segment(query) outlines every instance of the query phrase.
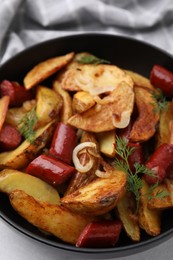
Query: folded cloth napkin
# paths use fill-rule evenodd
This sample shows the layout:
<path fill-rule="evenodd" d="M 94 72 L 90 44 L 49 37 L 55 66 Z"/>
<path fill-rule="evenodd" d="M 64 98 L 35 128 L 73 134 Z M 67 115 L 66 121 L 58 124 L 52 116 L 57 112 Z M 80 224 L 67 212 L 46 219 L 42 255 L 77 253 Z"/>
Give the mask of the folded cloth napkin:
<path fill-rule="evenodd" d="M 85 1 L 77 0 L 1 0 L 0 15 L 0 63 L 2 63 L 23 49 L 36 43 L 49 39 L 71 34 L 91 32 L 101 32 L 119 35 L 125 35 L 145 41 L 157 46 L 173 54 L 173 0 L 115 0 L 89 0 Z"/>

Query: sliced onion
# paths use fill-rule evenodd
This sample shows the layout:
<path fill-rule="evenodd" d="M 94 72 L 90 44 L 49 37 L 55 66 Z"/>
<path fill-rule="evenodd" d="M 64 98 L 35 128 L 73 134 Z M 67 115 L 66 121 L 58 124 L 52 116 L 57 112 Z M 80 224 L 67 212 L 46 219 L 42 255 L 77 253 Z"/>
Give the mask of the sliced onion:
<path fill-rule="evenodd" d="M 109 178 L 111 174 L 110 170 L 109 172 L 101 171 L 97 169 L 95 172 L 96 176 L 102 178 Z"/>
<path fill-rule="evenodd" d="M 73 162 L 77 171 L 82 172 L 84 173 L 89 171 L 92 167 L 94 163 L 94 161 L 92 157 L 90 155 L 90 159 L 89 161 L 86 165 L 82 165 L 79 160 L 78 155 L 78 153 L 82 151 L 85 148 L 95 148 L 96 150 L 96 144 L 92 142 L 84 142 L 78 145 L 74 148 L 72 156 Z"/>
<path fill-rule="evenodd" d="M 130 122 L 131 115 L 131 111 L 130 111 L 126 110 L 128 111 L 124 111 L 120 114 L 122 115 L 117 115 L 113 114 L 112 117 L 112 121 L 113 125 L 117 128 L 124 128 L 128 126 Z"/>

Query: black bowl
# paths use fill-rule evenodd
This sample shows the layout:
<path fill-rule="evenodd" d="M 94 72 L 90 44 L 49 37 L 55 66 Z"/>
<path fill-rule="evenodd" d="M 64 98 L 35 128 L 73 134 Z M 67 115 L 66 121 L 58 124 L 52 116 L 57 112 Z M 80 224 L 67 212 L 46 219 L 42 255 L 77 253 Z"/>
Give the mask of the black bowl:
<path fill-rule="evenodd" d="M 22 81 L 24 75 L 37 63 L 51 57 L 65 54 L 72 51 L 78 52 L 87 51 L 92 53 L 97 56 L 110 61 L 116 65 L 125 69 L 133 70 L 145 76 L 149 77 L 151 69 L 154 64 L 159 64 L 164 66 L 169 69 L 173 68 L 173 57 L 166 52 L 148 44 L 132 39 L 126 37 L 116 36 L 105 34 L 84 34 L 82 35 L 68 36 L 50 40 L 34 46 L 18 54 L 0 67 L 0 81 L 6 79 L 16 81 Z M 150 248 L 164 241 L 173 235 L 173 226 L 172 222 L 173 216 L 173 210 L 168 210 L 164 212 L 162 219 L 162 234 L 156 237 L 151 237 L 144 232 L 141 235 L 141 241 L 138 243 L 133 243 L 126 235 L 122 233 L 119 241 L 115 248 L 94 249 L 78 248 L 64 243 L 53 237 L 46 237 L 43 233 L 20 217 L 12 208 L 6 195 L 0 193 L 0 215 L 3 220 L 15 229 L 28 236 L 47 245 L 54 247 L 66 253 L 80 257 L 87 258 L 91 257 L 100 259 L 105 258 L 118 257 L 133 254 Z"/>

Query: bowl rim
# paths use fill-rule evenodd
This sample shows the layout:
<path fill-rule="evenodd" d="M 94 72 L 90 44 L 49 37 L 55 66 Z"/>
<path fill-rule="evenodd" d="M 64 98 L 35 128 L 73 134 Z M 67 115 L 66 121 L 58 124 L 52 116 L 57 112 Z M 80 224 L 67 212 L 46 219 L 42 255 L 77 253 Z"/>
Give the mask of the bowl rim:
<path fill-rule="evenodd" d="M 85 254 L 90 255 L 95 255 L 101 253 L 102 255 L 112 253 L 114 254 L 114 257 L 116 257 L 116 254 L 120 254 L 117 256 L 122 256 L 134 254 L 141 251 L 147 250 L 147 249 L 151 243 L 153 247 L 165 241 L 166 237 L 168 239 L 173 236 L 173 227 L 161 234 L 155 237 L 151 237 L 151 238 L 145 241 L 138 242 L 130 245 L 108 248 L 79 248 L 72 245 L 67 244 L 46 239 L 38 235 L 33 233 L 25 228 L 21 227 L 9 218 L 0 210 L 0 218 L 6 223 L 14 229 L 28 237 L 42 243 L 55 248 L 63 250 L 72 252 Z M 36 48 L 43 45 L 48 45 L 54 42 L 61 41 L 68 41 L 69 38 L 73 38 L 100 37 L 115 38 L 128 41 L 135 42 L 153 49 L 157 51 L 162 53 L 167 56 L 171 59 L 173 59 L 173 54 L 159 47 L 152 44 L 139 39 L 134 38 L 130 36 L 119 35 L 108 33 L 98 32 L 100 33 L 93 32 L 79 33 L 62 36 L 42 41 L 24 49 L 24 50 L 20 51 L 4 62 L 0 64 L 0 70 L 2 69 L 14 60 L 21 56 L 23 56 L 26 52 L 31 51 Z"/>

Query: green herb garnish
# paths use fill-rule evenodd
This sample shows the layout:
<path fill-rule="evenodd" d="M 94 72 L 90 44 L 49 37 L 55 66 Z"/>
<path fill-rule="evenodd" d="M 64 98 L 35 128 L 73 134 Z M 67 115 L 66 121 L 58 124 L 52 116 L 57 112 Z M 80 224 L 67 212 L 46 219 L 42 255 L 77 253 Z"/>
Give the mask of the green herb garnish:
<path fill-rule="evenodd" d="M 34 128 L 36 121 L 37 123 L 37 118 L 36 114 L 35 107 L 34 107 L 20 119 L 19 124 L 18 122 L 20 132 L 22 136 L 31 143 L 33 143 L 33 142 L 35 138 L 35 133 Z"/>
<path fill-rule="evenodd" d="M 117 136 L 116 139 L 116 153 L 121 158 L 116 157 L 115 159 L 114 166 L 123 171 L 127 174 L 127 191 L 132 192 L 134 195 L 136 202 L 136 207 L 138 212 L 140 193 L 140 189 L 142 188 L 143 184 L 142 180 L 139 174 L 144 174 L 144 173 L 150 176 L 155 176 L 153 171 L 147 168 L 145 165 L 137 163 L 134 164 L 135 172 L 132 172 L 128 161 L 128 157 L 133 153 L 136 148 L 132 146 L 132 148 L 128 146 L 128 141 L 125 139 L 121 138 Z M 155 185 L 151 186 L 148 193 L 146 194 L 149 199 L 154 189 L 158 184 L 157 182 Z M 166 196 L 164 192 L 158 192 L 160 193 L 156 196 L 162 197 Z"/>
<path fill-rule="evenodd" d="M 166 97 L 164 95 L 161 89 L 157 89 L 156 91 L 151 91 L 151 94 L 153 98 L 154 98 L 158 105 L 158 111 L 156 112 L 160 112 L 161 111 L 166 107 L 167 103 Z"/>
<path fill-rule="evenodd" d="M 81 57 L 78 59 L 76 60 L 80 63 L 85 64 L 96 64 L 94 65 L 103 64 L 110 64 L 110 62 L 106 60 L 102 59 L 99 58 L 93 55 L 88 54 L 90 55 L 85 55 Z"/>

